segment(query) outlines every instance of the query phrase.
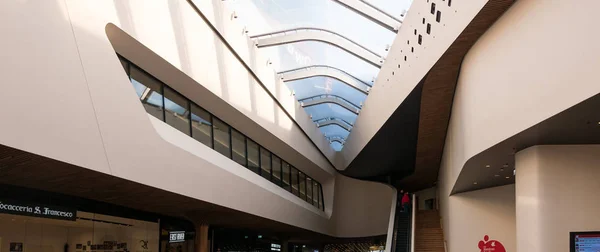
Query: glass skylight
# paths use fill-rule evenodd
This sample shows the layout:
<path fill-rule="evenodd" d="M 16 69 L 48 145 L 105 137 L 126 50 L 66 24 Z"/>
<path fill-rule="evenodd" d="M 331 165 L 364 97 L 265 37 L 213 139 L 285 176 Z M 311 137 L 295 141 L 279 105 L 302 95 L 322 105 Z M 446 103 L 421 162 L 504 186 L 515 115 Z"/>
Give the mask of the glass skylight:
<path fill-rule="evenodd" d="M 228 9 L 235 12 L 238 22 L 245 26 L 249 36 L 259 35 L 297 28 L 315 28 L 324 29 L 338 34 L 380 56 L 380 61 L 383 61 L 395 37 L 396 33 L 368 19 L 333 0 L 225 0 Z M 299 42 L 259 48 L 260 53 L 268 56 L 274 71 L 279 72 L 305 67 L 321 65 L 333 67 L 348 73 L 368 85 L 372 85 L 380 69 L 372 64 L 333 45 L 317 41 L 304 41 Z M 285 82 L 286 86 L 291 90 L 299 101 L 311 97 L 323 95 L 329 95 L 342 98 L 352 104 L 355 109 L 359 110 L 367 97 L 366 91 L 357 89 L 337 79 L 324 76 L 315 76 L 307 78 Z M 306 111 L 314 121 L 326 118 L 333 118 L 342 120 L 349 123 L 350 130 L 356 120 L 357 114 L 336 103 L 321 103 L 321 104 L 305 106 Z M 390 15 L 401 21 L 413 0 L 359 0 Z M 349 133 L 345 128 L 338 125 L 329 125 L 319 127 L 323 133 L 335 149 L 340 151 Z M 333 142 L 332 135 L 338 140 Z"/>

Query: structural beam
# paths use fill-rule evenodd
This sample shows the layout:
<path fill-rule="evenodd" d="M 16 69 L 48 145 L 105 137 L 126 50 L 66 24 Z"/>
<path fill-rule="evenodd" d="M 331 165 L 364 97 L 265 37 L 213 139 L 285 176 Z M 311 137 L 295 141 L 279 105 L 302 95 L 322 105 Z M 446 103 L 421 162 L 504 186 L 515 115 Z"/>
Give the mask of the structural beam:
<path fill-rule="evenodd" d="M 344 120 L 336 118 L 323 118 L 325 119 L 317 120 L 315 122 L 319 128 L 331 125 L 337 125 L 341 127 L 347 131 L 351 131 L 352 125 Z"/>
<path fill-rule="evenodd" d="M 334 0 L 334 1 L 347 8 L 368 19 L 372 21 L 393 32 L 397 32 L 402 23 L 402 21 L 389 14 L 367 2 L 362 0 Z"/>
<path fill-rule="evenodd" d="M 310 66 L 284 71 L 278 73 L 283 81 L 285 82 L 309 78 L 320 76 L 330 77 L 336 79 L 361 92 L 367 95 L 370 89 L 370 85 L 369 85 L 357 78 L 337 68 L 321 65 L 316 65 L 314 66 Z"/>
<path fill-rule="evenodd" d="M 339 96 L 326 94 L 327 95 L 322 95 L 305 98 L 299 100 L 302 107 L 308 107 L 326 103 L 331 103 L 339 105 L 344 108 L 353 113 L 358 115 L 361 107 Z"/>
<path fill-rule="evenodd" d="M 345 139 L 343 137 L 339 136 L 329 136 L 331 137 L 326 137 L 326 138 L 330 143 L 333 142 L 338 142 L 343 145 L 344 143 L 345 145 Z"/>
<path fill-rule="evenodd" d="M 337 33 L 325 29 L 313 28 L 307 28 L 305 27 L 279 31 L 263 34 L 251 36 L 250 38 L 255 39 L 255 44 L 260 48 L 307 41 L 317 41 L 326 43 L 337 47 L 367 62 L 376 67 L 381 68 L 383 61 L 383 57 L 352 40 Z"/>

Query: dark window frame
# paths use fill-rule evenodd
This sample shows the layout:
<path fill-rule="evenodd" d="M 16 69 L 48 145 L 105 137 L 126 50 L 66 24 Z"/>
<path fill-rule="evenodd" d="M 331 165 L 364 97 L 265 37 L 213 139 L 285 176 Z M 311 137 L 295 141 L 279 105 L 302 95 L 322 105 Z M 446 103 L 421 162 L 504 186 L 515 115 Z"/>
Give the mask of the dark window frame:
<path fill-rule="evenodd" d="M 262 161 L 261 148 L 269 153 L 270 175 L 268 180 L 274 183 L 273 178 L 273 155 L 279 159 L 279 170 L 280 176 L 278 185 L 283 188 L 285 186 L 283 179 L 284 178 L 283 165 L 284 161 L 289 167 L 289 174 L 288 176 L 289 188 L 288 192 L 302 199 L 307 202 L 308 197 L 307 192 L 308 180 L 309 178 L 318 185 L 319 192 L 314 192 L 314 186 L 311 186 L 312 203 L 314 200 L 315 193 L 320 194 L 319 200 L 321 207 L 314 206 L 324 211 L 324 201 L 322 185 L 311 177 L 272 152 L 255 141 L 223 120 L 217 117 L 208 110 L 192 101 L 183 94 L 179 92 L 134 63 L 117 53 L 118 60 L 119 59 L 130 82 L 132 81 L 131 76 L 131 68 L 134 67 L 142 73 L 155 80 L 160 84 L 160 90 L 162 98 L 162 121 L 172 127 L 171 125 L 166 122 L 165 87 L 186 100 L 189 120 L 188 121 L 189 132 L 188 136 L 193 137 L 193 126 L 191 117 L 192 111 L 192 106 L 196 106 L 207 113 L 211 124 L 210 127 L 211 134 L 210 139 L 211 149 L 215 150 L 214 118 L 228 127 L 229 143 L 229 157 L 233 162 L 233 140 L 232 133 L 234 130 L 244 137 L 245 153 L 245 167 L 249 169 L 248 140 L 252 141 L 258 148 L 258 175 L 262 176 Z M 293 183 L 293 170 L 297 171 L 296 176 L 298 194 L 294 194 Z M 300 188 L 300 174 L 304 174 L 304 198 L 302 198 Z M 203 144 L 199 140 L 195 140 Z"/>

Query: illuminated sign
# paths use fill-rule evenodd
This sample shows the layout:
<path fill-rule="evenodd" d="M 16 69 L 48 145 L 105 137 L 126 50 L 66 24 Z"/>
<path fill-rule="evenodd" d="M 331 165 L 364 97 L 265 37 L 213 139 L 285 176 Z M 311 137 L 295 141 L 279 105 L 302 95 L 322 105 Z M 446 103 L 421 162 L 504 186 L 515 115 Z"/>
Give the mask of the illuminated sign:
<path fill-rule="evenodd" d="M 169 242 L 171 243 L 184 242 L 185 240 L 185 231 L 175 231 L 173 232 L 169 232 Z"/>
<path fill-rule="evenodd" d="M 0 213 L 38 217 L 55 219 L 75 221 L 76 219 L 76 210 L 63 207 L 32 203 L 26 203 L 9 200 L 0 200 Z"/>
<path fill-rule="evenodd" d="M 281 245 L 279 244 L 271 244 L 271 251 L 281 251 Z"/>

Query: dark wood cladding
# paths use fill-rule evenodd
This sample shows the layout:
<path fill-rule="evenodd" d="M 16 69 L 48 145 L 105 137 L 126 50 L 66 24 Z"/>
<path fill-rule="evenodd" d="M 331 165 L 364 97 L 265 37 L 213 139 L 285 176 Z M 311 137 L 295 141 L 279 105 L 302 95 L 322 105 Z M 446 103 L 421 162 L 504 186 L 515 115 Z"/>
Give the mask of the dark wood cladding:
<path fill-rule="evenodd" d="M 422 94 L 415 166 L 415 170 L 413 174 L 400 180 L 398 185 L 409 190 L 417 190 L 431 187 L 437 179 L 442 156 L 456 87 L 462 61 L 469 50 L 475 43 L 488 29 L 514 2 L 513 0 L 490 0 L 480 11 L 455 41 L 432 68 L 425 78 Z"/>

